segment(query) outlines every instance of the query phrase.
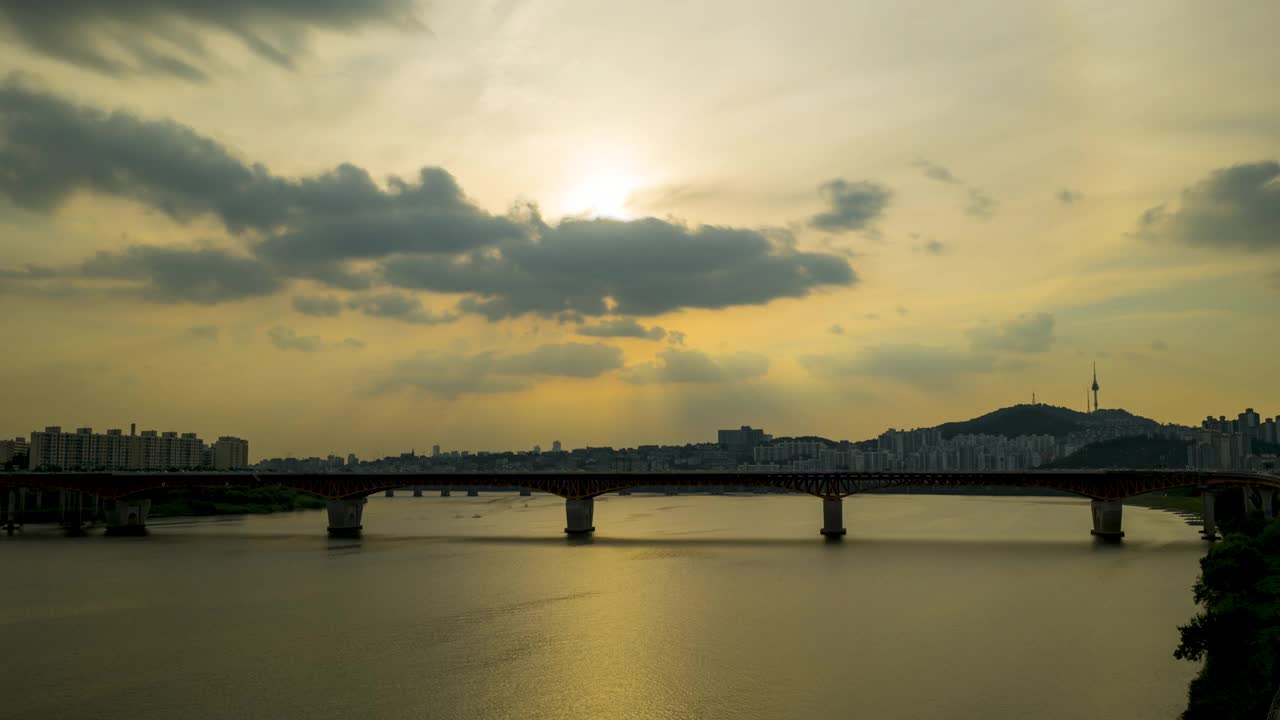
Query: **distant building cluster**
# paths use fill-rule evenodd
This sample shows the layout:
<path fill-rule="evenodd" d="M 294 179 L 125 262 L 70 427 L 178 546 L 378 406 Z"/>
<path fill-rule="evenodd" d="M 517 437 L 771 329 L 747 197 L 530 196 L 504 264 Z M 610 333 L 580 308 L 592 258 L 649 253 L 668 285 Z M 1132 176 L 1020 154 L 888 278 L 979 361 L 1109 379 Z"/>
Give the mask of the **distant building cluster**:
<path fill-rule="evenodd" d="M 1280 441 L 1280 416 L 1264 419 L 1252 408 L 1248 408 L 1234 419 L 1206 416 L 1198 432 L 1194 433 L 1193 442 L 1188 448 L 1188 465 L 1193 468 L 1249 470 L 1261 469 L 1267 462 L 1267 455 L 1276 455 Z"/>
<path fill-rule="evenodd" d="M 249 467 L 247 440 L 225 435 L 209 446 L 194 433 L 162 432 L 146 429 L 139 434 L 133 426 L 127 436 L 121 429 L 111 429 L 104 433 L 95 433 L 89 427 L 79 428 L 72 432 L 64 432 L 60 426 L 50 426 L 41 431 L 33 431 L 25 448 L 27 469 L 96 470 L 150 470 L 155 471 L 213 469 L 223 470 Z M 20 455 L 9 449 L 10 456 L 5 462 L 10 463 Z M 16 447 L 17 441 L 4 441 Z"/>

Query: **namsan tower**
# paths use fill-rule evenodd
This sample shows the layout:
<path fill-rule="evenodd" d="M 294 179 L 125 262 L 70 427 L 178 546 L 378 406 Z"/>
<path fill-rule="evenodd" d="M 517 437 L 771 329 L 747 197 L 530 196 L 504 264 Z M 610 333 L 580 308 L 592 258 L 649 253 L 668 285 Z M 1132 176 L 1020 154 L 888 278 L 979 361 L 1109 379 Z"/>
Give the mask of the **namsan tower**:
<path fill-rule="evenodd" d="M 1099 385 L 1097 380 L 1096 367 L 1096 361 L 1093 365 L 1093 380 L 1091 388 L 1093 395 L 1093 410 L 1095 413 L 1098 409 L 1098 397 Z"/>

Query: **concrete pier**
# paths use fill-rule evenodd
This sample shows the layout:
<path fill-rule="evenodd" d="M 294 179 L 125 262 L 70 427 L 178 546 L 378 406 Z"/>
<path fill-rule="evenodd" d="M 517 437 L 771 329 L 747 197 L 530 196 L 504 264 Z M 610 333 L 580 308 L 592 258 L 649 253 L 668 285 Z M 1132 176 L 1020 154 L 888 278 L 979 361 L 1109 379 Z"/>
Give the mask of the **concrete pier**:
<path fill-rule="evenodd" d="M 564 532 L 571 534 L 582 534 L 594 532 L 595 528 L 593 523 L 594 509 L 594 498 L 566 498 L 566 526 Z"/>
<path fill-rule="evenodd" d="M 529 497 L 532 495 L 532 491 L 526 488 L 522 488 L 519 492 L 520 496 L 525 497 Z"/>
<path fill-rule="evenodd" d="M 441 489 L 440 492 L 440 496 L 443 497 L 449 497 L 451 493 L 449 489 Z"/>
<path fill-rule="evenodd" d="M 146 521 L 151 504 L 149 499 L 127 498 L 115 500 L 113 507 L 109 508 L 106 512 L 107 525 L 105 534 L 109 536 L 141 536 L 147 534 Z"/>
<path fill-rule="evenodd" d="M 386 498 L 391 498 L 395 497 L 395 490 L 393 489 L 387 489 L 384 494 Z"/>
<path fill-rule="evenodd" d="M 1218 540 L 1215 511 L 1215 506 L 1216 498 L 1215 494 L 1207 489 L 1202 490 L 1203 518 L 1203 526 L 1201 532 L 1202 538 L 1209 541 Z"/>
<path fill-rule="evenodd" d="M 1123 506 L 1120 501 L 1091 500 L 1091 507 L 1093 523 L 1092 535 L 1107 539 L 1119 539 L 1125 536 L 1122 528 L 1122 510 Z"/>
<path fill-rule="evenodd" d="M 821 534 L 829 538 L 839 537 L 846 535 L 847 531 L 843 524 L 842 513 L 842 498 L 823 498 L 823 512 L 824 522 Z"/>
<path fill-rule="evenodd" d="M 478 497 L 479 493 L 479 489 L 468 489 L 467 494 L 468 497 Z"/>
<path fill-rule="evenodd" d="M 362 530 L 362 515 L 364 507 L 367 501 L 366 497 L 353 498 L 331 499 L 327 503 L 328 517 L 328 534 L 332 537 L 359 537 Z"/>
<path fill-rule="evenodd" d="M 423 490 L 419 487 L 415 487 L 413 490 L 413 497 L 423 497 Z"/>
<path fill-rule="evenodd" d="M 1270 520 L 1275 518 L 1276 514 L 1276 502 L 1277 490 L 1270 488 L 1262 488 L 1258 489 L 1260 509 L 1266 519 Z"/>
<path fill-rule="evenodd" d="M 17 519 L 17 492 L 11 489 L 8 493 L 7 502 L 4 515 L 4 528 L 8 536 L 12 536 L 18 528 Z"/>
<path fill-rule="evenodd" d="M 78 491 L 60 491 L 60 502 L 61 508 L 60 523 L 66 536 L 71 537 L 85 536 L 83 516 L 83 493 Z"/>

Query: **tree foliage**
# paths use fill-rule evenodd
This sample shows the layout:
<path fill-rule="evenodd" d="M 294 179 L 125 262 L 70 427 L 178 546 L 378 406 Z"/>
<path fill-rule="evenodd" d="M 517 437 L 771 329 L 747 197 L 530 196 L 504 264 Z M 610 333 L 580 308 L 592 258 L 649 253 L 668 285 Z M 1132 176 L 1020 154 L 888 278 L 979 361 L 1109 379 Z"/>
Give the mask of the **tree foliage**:
<path fill-rule="evenodd" d="M 1201 560 L 1201 574 L 1194 586 L 1195 600 L 1204 608 L 1187 625 L 1180 627 L 1181 641 L 1174 654 L 1176 658 L 1203 663 L 1202 669 L 1190 685 L 1184 720 L 1263 720 L 1280 683 L 1280 520 L 1266 524 L 1256 515 L 1244 520 Z"/>

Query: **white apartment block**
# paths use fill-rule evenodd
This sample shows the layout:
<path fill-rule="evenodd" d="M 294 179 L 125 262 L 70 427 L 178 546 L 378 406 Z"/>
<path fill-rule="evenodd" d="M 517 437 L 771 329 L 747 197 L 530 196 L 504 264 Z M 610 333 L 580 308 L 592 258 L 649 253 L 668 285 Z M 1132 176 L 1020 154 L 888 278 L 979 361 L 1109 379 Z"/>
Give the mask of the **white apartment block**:
<path fill-rule="evenodd" d="M 62 431 L 61 426 L 51 426 L 31 433 L 28 468 L 33 469 L 56 467 L 66 470 L 86 470 L 109 469 L 165 471 L 172 469 L 188 470 L 215 467 L 218 444 L 210 449 L 195 433 L 159 432 L 150 429 L 137 434 L 124 435 L 121 429 L 112 429 L 103 434 L 93 432 L 91 428 L 78 428 L 74 433 Z M 243 461 L 226 467 L 242 467 L 247 465 L 247 442 L 234 438 L 221 438 L 219 442 L 230 439 L 242 445 L 241 454 L 229 456 Z"/>

